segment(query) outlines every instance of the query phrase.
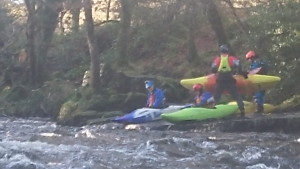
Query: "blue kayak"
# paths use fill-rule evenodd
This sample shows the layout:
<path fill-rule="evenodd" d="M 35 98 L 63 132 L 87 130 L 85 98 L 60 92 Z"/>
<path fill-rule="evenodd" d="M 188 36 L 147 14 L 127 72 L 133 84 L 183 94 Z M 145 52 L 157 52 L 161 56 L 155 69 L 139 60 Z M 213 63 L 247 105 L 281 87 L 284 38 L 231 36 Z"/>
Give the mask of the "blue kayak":
<path fill-rule="evenodd" d="M 166 108 L 161 109 L 145 108 L 136 109 L 130 113 L 120 117 L 116 117 L 116 118 L 112 120 L 114 122 L 128 124 L 136 124 L 149 122 L 159 120 L 161 119 L 161 114 L 165 113 L 163 114 L 174 112 L 190 106 L 191 105 L 171 105 Z"/>

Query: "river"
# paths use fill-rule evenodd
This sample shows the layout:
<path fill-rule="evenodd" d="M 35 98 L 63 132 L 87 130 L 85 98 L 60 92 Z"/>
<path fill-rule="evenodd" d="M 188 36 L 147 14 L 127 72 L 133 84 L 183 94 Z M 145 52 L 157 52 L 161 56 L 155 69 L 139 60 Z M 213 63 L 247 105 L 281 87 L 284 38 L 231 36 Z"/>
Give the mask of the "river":
<path fill-rule="evenodd" d="M 162 168 L 167 169 L 300 169 L 300 133 L 292 134 L 264 132 L 264 133 L 249 132 L 239 133 L 226 133 L 215 130 L 203 131 L 195 129 L 179 130 L 171 129 L 155 130 L 146 125 L 131 125 L 125 127 L 119 124 L 112 123 L 79 127 L 61 126 L 48 119 L 35 118 L 23 119 L 16 118 L 0 117 L 0 169 L 134 169 L 158 169 Z"/>

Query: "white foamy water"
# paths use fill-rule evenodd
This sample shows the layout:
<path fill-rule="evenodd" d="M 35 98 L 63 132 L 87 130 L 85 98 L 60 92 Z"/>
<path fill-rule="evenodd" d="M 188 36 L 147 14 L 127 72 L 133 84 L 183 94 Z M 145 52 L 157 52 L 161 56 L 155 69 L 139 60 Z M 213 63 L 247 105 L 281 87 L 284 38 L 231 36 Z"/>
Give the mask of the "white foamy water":
<path fill-rule="evenodd" d="M 152 169 L 160 168 L 169 169 L 196 169 L 203 168 L 222 169 L 235 168 L 258 169 L 277 169 L 300 168 L 300 148 L 299 135 L 291 135 L 276 133 L 223 133 L 215 131 L 207 132 L 203 132 L 192 130 L 183 131 L 167 130 L 161 131 L 139 126 L 127 130 L 121 127 L 117 124 L 112 124 L 77 127 L 60 126 L 46 119 L 19 119 L 1 118 L 0 123 L 0 169 L 114 169 L 118 168 L 125 169 L 139 168 Z"/>

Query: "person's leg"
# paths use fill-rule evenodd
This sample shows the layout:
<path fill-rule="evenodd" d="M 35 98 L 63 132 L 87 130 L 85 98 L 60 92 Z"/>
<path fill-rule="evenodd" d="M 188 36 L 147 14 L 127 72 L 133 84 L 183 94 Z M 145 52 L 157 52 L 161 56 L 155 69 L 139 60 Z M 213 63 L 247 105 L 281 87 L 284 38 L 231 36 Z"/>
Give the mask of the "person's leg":
<path fill-rule="evenodd" d="M 254 97 L 256 105 L 256 112 L 254 113 L 263 113 L 264 111 L 263 104 L 264 106 L 264 99 L 265 91 L 258 91 L 260 92 L 256 92 Z"/>
<path fill-rule="evenodd" d="M 228 83 L 227 88 L 227 89 L 230 94 L 236 101 L 240 110 L 241 114 L 241 116 L 244 116 L 245 114 L 245 112 L 243 100 L 241 96 L 238 92 L 238 90 L 235 83 Z"/>
<path fill-rule="evenodd" d="M 223 90 L 223 85 L 219 82 L 217 83 L 216 84 L 215 90 L 213 94 L 214 104 L 216 104 L 214 105 L 219 104 L 220 98 L 222 94 Z"/>

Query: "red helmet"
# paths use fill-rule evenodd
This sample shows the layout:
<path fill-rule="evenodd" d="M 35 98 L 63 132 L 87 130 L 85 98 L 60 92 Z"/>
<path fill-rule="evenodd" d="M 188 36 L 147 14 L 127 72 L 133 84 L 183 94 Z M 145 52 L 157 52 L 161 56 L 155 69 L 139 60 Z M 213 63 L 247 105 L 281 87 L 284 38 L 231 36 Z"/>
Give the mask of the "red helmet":
<path fill-rule="evenodd" d="M 248 51 L 248 52 L 245 57 L 246 57 L 247 61 L 249 59 L 255 58 L 256 57 L 256 53 L 253 51 L 252 50 Z"/>
<path fill-rule="evenodd" d="M 200 84 L 194 84 L 193 86 L 193 90 L 196 91 L 201 91 L 202 89 L 202 85 Z"/>

